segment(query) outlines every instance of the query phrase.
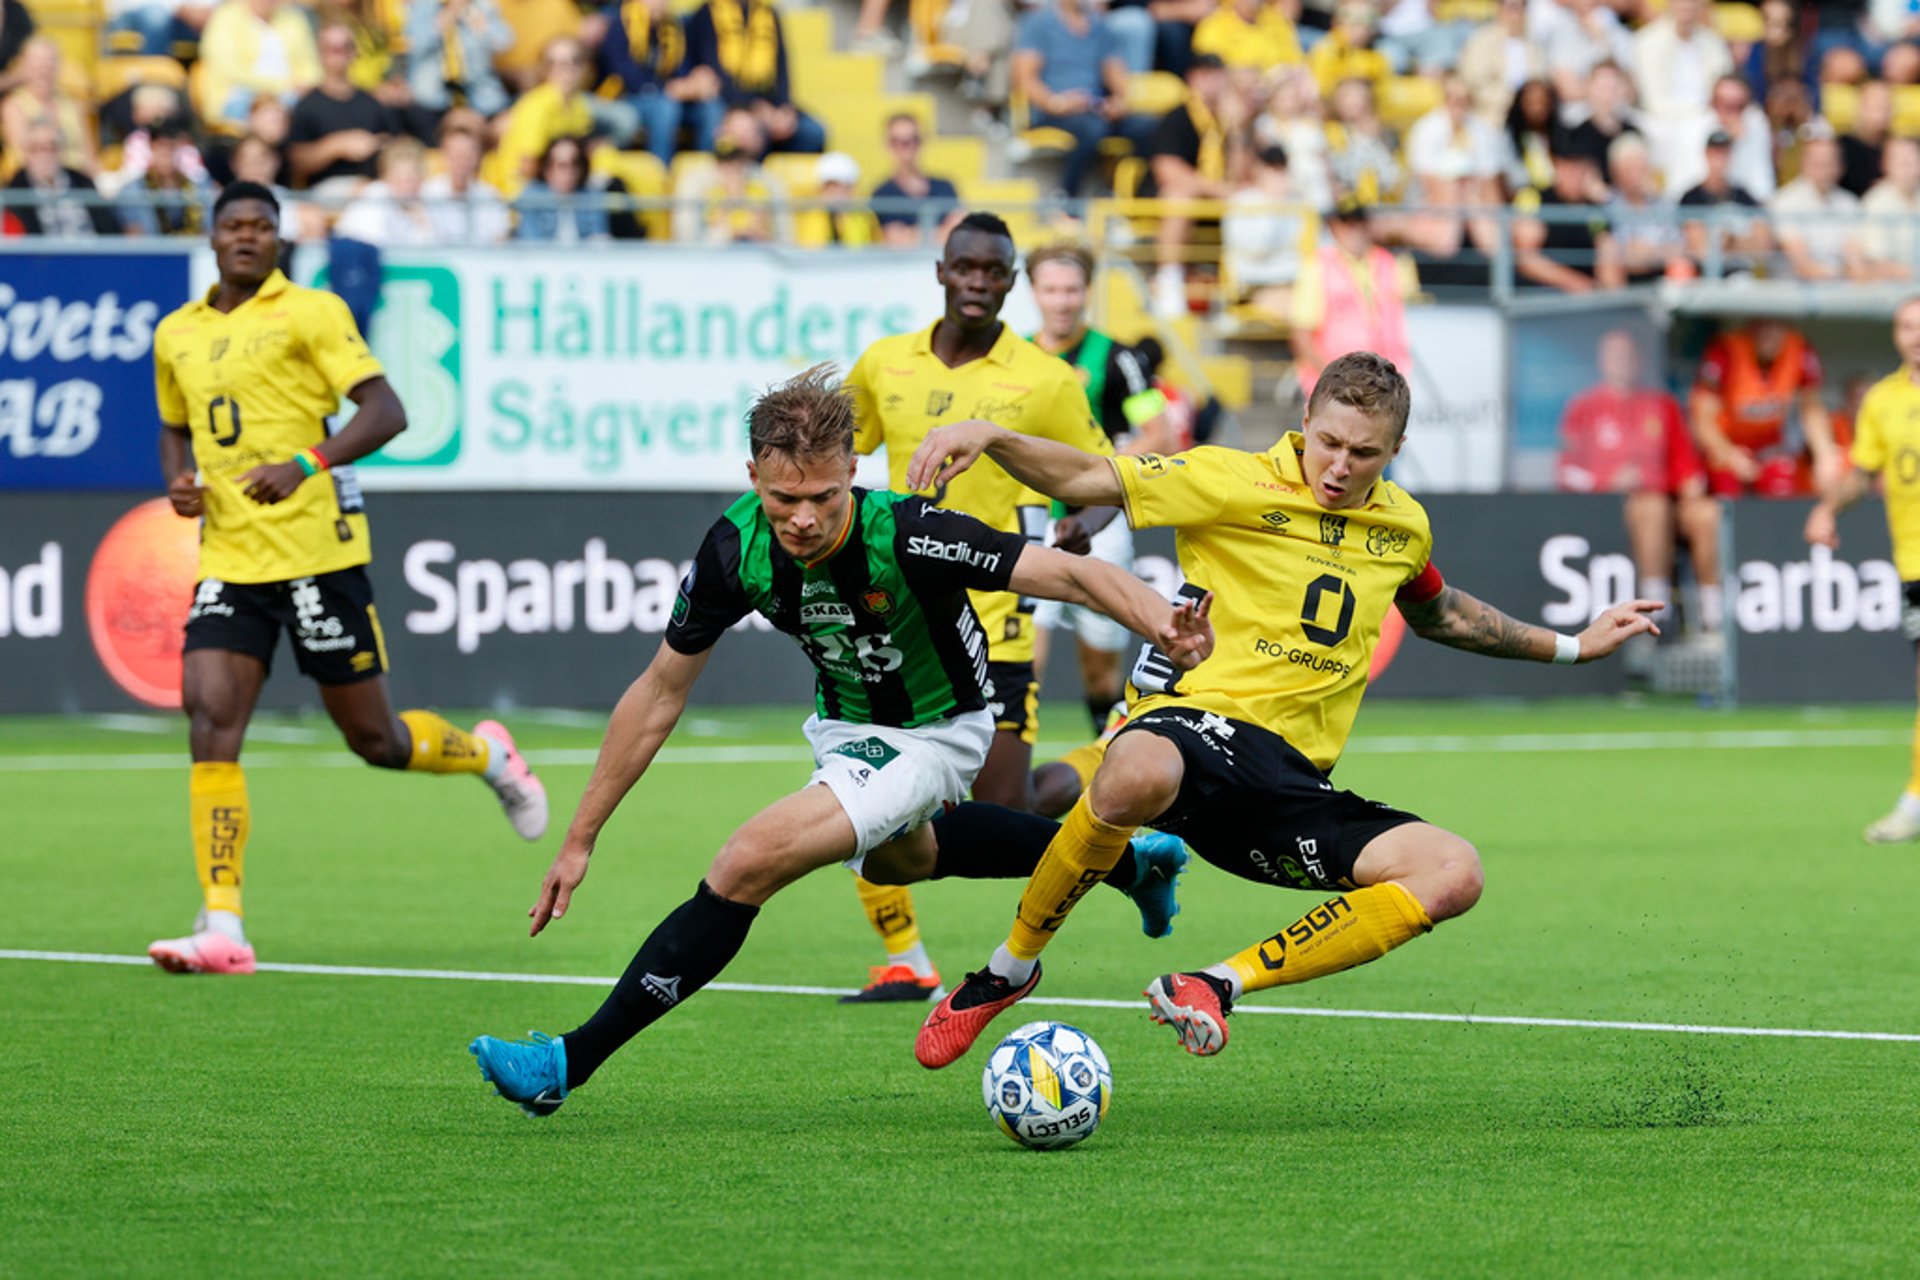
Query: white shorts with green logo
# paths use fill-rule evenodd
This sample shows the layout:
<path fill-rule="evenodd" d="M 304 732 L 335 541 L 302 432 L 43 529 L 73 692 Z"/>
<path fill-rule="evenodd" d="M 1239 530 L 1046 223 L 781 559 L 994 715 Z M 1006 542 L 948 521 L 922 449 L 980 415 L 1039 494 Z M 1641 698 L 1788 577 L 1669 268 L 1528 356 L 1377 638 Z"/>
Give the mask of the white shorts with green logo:
<path fill-rule="evenodd" d="M 994 718 L 983 709 L 915 729 L 893 728 L 810 717 L 802 728 L 817 762 L 810 782 L 826 785 L 850 818 L 856 834 L 856 852 L 845 864 L 859 874 L 869 852 L 964 800 L 987 756 L 994 734 Z"/>

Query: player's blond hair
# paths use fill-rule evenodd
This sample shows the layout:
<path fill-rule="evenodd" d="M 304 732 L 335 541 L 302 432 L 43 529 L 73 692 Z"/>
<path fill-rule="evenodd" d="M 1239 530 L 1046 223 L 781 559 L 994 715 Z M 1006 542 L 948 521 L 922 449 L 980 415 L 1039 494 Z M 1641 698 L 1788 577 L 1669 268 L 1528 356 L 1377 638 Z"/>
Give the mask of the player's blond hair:
<path fill-rule="evenodd" d="M 1393 428 L 1396 441 L 1404 432 L 1410 410 L 1410 388 L 1405 378 L 1390 361 L 1375 353 L 1362 351 L 1341 356 L 1328 364 L 1317 379 L 1307 407 L 1308 419 L 1326 403 L 1340 403 L 1360 410 L 1371 417 L 1388 422 Z"/>
<path fill-rule="evenodd" d="M 820 363 L 762 394 L 748 412 L 751 457 L 757 462 L 771 452 L 798 459 L 852 453 L 855 422 L 853 401 L 831 363 Z"/>
<path fill-rule="evenodd" d="M 1039 268 L 1047 264 L 1056 262 L 1070 264 L 1079 269 L 1084 283 L 1090 283 L 1094 267 L 1094 260 L 1091 251 L 1082 244 L 1068 241 L 1063 241 L 1042 246 L 1030 252 L 1027 259 L 1026 272 L 1030 282 L 1035 280 Z"/>

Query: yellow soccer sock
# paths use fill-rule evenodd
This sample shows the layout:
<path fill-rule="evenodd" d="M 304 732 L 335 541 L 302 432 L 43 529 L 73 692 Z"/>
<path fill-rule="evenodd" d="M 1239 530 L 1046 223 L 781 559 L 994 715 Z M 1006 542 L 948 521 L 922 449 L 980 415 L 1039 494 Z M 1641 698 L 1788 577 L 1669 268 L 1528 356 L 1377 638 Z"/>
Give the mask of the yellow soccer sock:
<path fill-rule="evenodd" d="M 1073 749 L 1062 756 L 1059 762 L 1072 768 L 1079 780 L 1083 794 L 1091 784 L 1092 779 L 1106 753 L 1109 740 L 1101 739 Z"/>
<path fill-rule="evenodd" d="M 880 937 L 889 956 L 897 956 L 911 951 L 921 943 L 911 890 L 905 886 L 877 885 L 855 875 L 855 887 L 869 924 Z"/>
<path fill-rule="evenodd" d="M 411 733 L 412 745 L 406 769 L 439 774 L 484 773 L 489 763 L 490 749 L 487 740 L 459 728 L 432 711 L 414 709 L 400 712 L 399 717 Z"/>
<path fill-rule="evenodd" d="M 1116 865 L 1137 827 L 1109 824 L 1094 815 L 1087 793 L 1083 793 L 1069 812 L 1038 863 L 1022 895 L 1017 915 L 1006 945 L 1013 957 L 1029 961 L 1037 957 L 1078 901 Z"/>
<path fill-rule="evenodd" d="M 1920 717 L 1917 717 L 1913 748 L 1912 771 L 1909 781 L 1906 786 L 1906 793 L 1913 796 L 1920 797 Z"/>
<path fill-rule="evenodd" d="M 190 819 L 197 870 L 207 910 L 241 914 L 244 853 L 250 829 L 248 799 L 243 770 L 237 762 L 199 762 L 192 765 L 190 776 Z"/>
<path fill-rule="evenodd" d="M 1245 992 L 1302 982 L 1367 963 L 1433 928 L 1432 922 L 1415 897 L 1397 882 L 1388 881 L 1329 899 L 1275 936 L 1241 952 L 1224 962 L 1239 976 Z"/>

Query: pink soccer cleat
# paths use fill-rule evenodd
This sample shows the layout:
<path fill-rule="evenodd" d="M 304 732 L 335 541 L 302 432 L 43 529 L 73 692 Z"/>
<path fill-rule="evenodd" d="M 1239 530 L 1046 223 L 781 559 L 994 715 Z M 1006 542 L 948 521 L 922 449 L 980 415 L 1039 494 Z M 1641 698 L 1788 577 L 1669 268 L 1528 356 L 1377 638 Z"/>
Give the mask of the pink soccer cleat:
<path fill-rule="evenodd" d="M 160 968 L 172 973 L 247 974 L 255 973 L 256 957 L 253 947 L 216 930 L 202 930 L 186 937 L 159 940 L 149 944 L 148 955 Z"/>
<path fill-rule="evenodd" d="M 507 759 L 506 768 L 497 781 L 490 782 L 513 828 L 520 837 L 529 841 L 538 840 L 545 833 L 549 818 L 548 799 L 544 788 L 516 747 L 511 733 L 499 721 L 487 720 L 475 725 L 471 733 L 488 739 L 491 746 L 504 747 Z"/>

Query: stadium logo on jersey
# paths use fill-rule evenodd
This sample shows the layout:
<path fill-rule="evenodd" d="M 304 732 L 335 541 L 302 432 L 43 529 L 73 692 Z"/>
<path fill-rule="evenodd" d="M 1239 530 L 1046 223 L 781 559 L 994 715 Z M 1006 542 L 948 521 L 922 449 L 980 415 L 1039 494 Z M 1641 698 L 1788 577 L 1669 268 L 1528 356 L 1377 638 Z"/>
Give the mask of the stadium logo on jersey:
<path fill-rule="evenodd" d="M 890 595 L 885 590 L 875 589 L 865 593 L 861 600 L 862 607 L 873 615 L 883 617 L 892 611 L 894 603 Z"/>
<path fill-rule="evenodd" d="M 1411 531 L 1375 525 L 1367 530 L 1366 544 L 1367 550 L 1378 557 L 1403 552 L 1411 540 Z"/>
<path fill-rule="evenodd" d="M 1291 518 L 1285 511 L 1274 510 L 1263 513 L 1260 518 L 1269 527 L 1275 530 L 1281 530 L 1289 523 Z"/>
<path fill-rule="evenodd" d="M 828 602 L 801 606 L 800 615 L 801 624 L 838 624 L 852 626 L 855 620 L 852 608 L 839 602 Z"/>
<path fill-rule="evenodd" d="M 954 396 L 951 391 L 935 390 L 929 392 L 926 410 L 927 416 L 935 416 L 945 413 L 952 404 Z"/>
<path fill-rule="evenodd" d="M 1320 539 L 1324 544 L 1337 547 L 1344 541 L 1348 519 L 1345 515 L 1322 514 L 1320 521 Z"/>
<path fill-rule="evenodd" d="M 916 535 L 909 540 L 908 549 L 910 554 L 931 559 L 964 564 L 990 572 L 997 568 L 1002 553 L 996 551 L 986 551 L 976 548 L 965 542 L 945 542 L 922 535 Z"/>

